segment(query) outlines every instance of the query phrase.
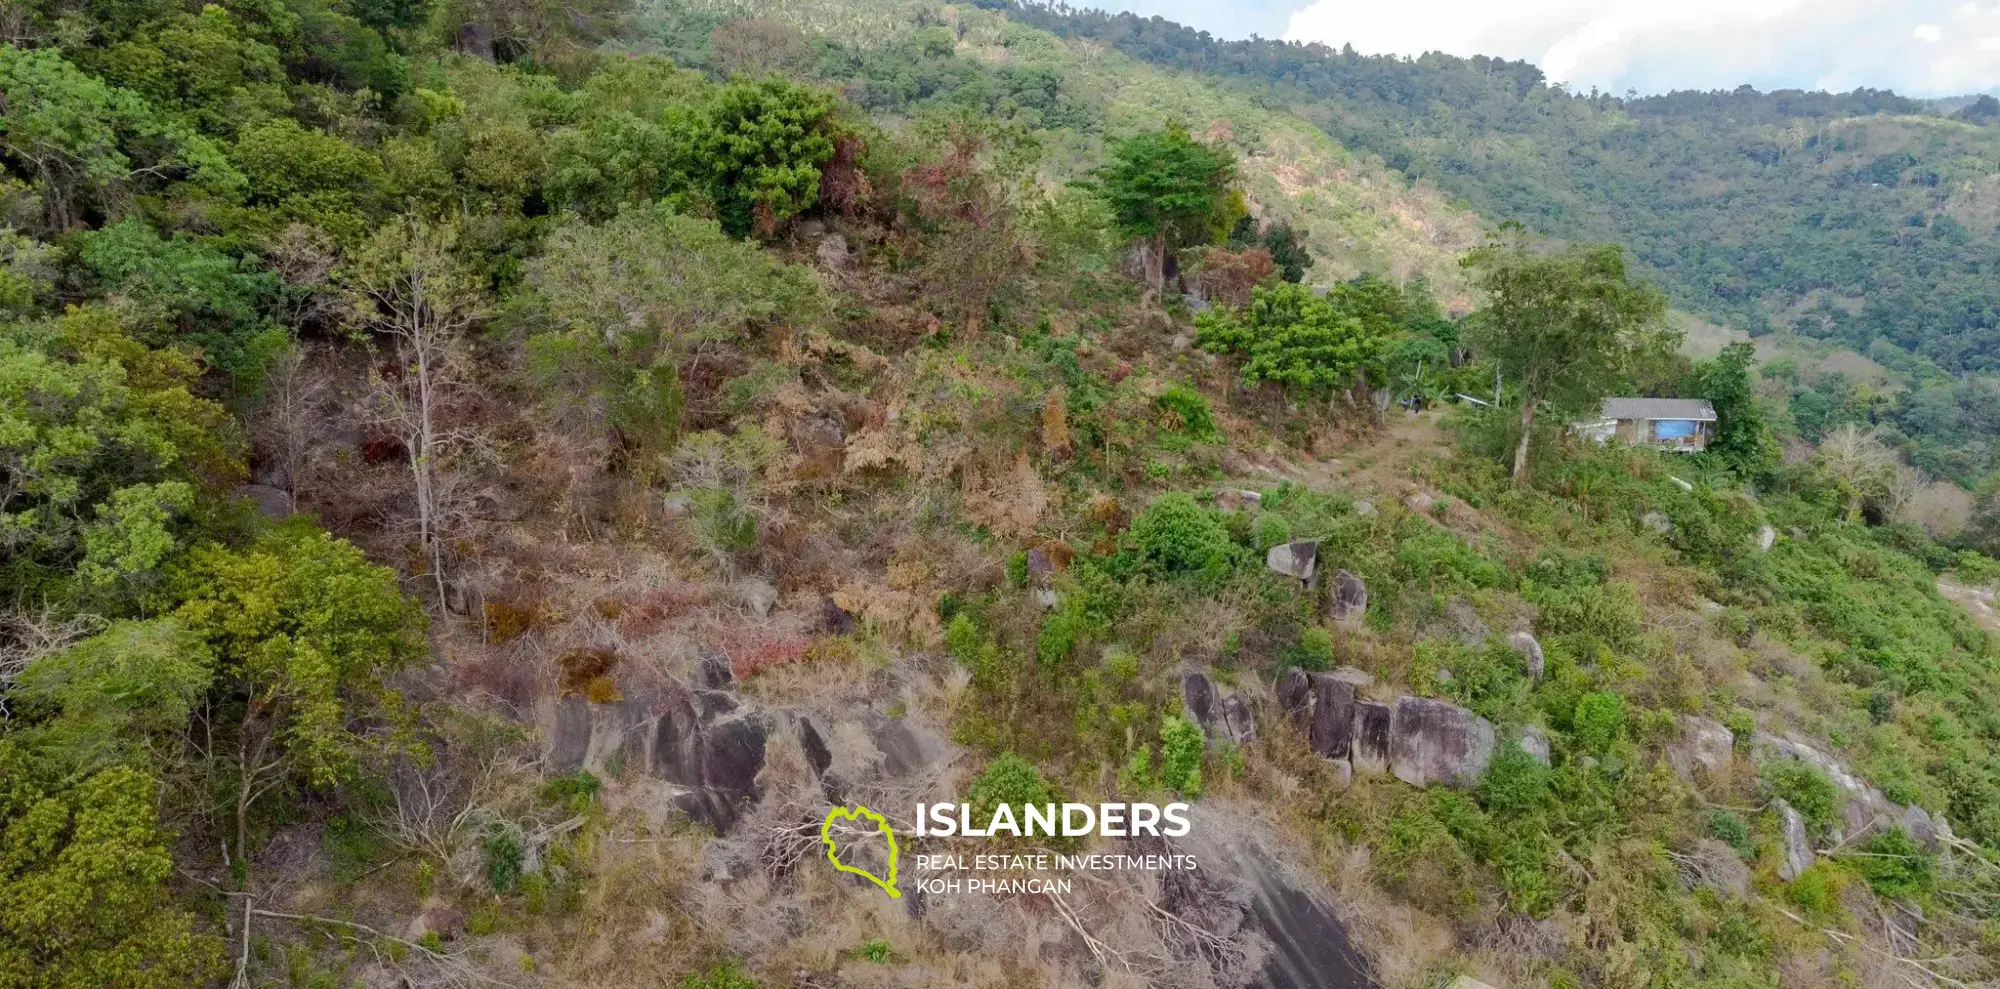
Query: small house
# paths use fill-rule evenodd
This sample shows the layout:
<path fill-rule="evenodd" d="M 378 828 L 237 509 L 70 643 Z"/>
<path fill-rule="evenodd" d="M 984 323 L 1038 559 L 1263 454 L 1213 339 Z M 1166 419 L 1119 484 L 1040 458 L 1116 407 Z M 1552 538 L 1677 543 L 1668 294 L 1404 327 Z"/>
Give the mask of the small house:
<path fill-rule="evenodd" d="M 1691 452 L 1703 450 L 1713 437 L 1717 416 L 1708 400 L 1668 398 L 1611 398 L 1604 401 L 1599 420 L 1580 424 L 1577 431 L 1602 445 L 1616 436 L 1628 446 L 1650 446 L 1670 451 Z"/>

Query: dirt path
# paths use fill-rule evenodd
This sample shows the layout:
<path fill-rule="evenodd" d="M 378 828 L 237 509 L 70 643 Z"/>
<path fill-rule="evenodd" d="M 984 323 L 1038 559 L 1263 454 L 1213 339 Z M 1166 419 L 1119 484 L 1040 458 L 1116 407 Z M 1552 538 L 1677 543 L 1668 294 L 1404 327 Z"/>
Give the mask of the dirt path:
<path fill-rule="evenodd" d="M 1285 479 L 1313 489 L 1340 488 L 1352 492 L 1398 497 L 1412 485 L 1411 478 L 1419 462 L 1433 462 L 1447 455 L 1448 447 L 1438 428 L 1442 412 L 1427 412 L 1414 415 L 1392 410 L 1385 430 L 1347 446 L 1337 457 L 1301 463 L 1281 461 L 1260 468 L 1260 476 L 1239 478 L 1248 487 Z"/>

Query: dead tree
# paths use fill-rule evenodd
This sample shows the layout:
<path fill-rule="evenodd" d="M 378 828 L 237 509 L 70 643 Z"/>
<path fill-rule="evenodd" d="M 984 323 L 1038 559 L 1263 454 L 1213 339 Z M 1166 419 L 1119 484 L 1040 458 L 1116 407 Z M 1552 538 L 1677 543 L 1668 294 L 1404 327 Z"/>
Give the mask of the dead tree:
<path fill-rule="evenodd" d="M 293 345 L 273 362 L 267 374 L 266 393 L 261 414 L 256 422 L 256 438 L 279 476 L 292 508 L 297 510 L 300 493 L 309 487 L 312 462 L 312 434 L 315 424 L 321 420 L 326 394 L 326 380 L 310 371 L 308 355 L 303 345 Z"/>
<path fill-rule="evenodd" d="M 466 387 L 467 371 L 463 351 L 463 333 L 485 316 L 489 308 L 481 285 L 456 254 L 457 229 L 454 223 L 434 224 L 408 217 L 382 227 L 356 258 L 351 282 L 368 303 L 368 323 L 393 341 L 395 360 L 373 373 L 375 424 L 393 433 L 403 446 L 412 479 L 416 536 L 428 559 L 440 604 L 445 599 L 444 528 L 455 509 L 459 490 L 451 462 L 476 439 L 470 431 L 447 424 L 448 411 Z"/>

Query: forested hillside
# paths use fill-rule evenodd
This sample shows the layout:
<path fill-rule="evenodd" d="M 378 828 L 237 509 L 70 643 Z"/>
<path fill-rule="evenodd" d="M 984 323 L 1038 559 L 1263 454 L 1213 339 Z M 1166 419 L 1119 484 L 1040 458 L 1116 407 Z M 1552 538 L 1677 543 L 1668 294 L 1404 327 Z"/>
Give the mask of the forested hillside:
<path fill-rule="evenodd" d="M 1886 248 L 1866 233 L 1885 201 L 1933 196 L 1886 275 L 1948 295 L 1984 284 L 1966 259 L 1991 246 L 1979 131 L 1880 94 L 1628 102 L 1556 95 L 1516 65 L 1308 59 L 1280 91 L 1222 63 L 1182 72 L 1179 49 L 1251 63 L 1296 49 L 1138 44 L 1116 19 L 905 0 L 441 0 L 15 0 L 0 15 L 0 989 L 1085 987 L 1954 987 L 2000 979 L 2000 675 L 1992 499 L 1970 514 L 1896 455 L 1921 433 L 1977 474 L 1993 391 L 1973 379 L 1896 395 L 1794 345 L 1763 365 L 1743 341 L 1691 358 L 1670 309 L 1869 320 L 1858 280 L 1779 291 L 1742 272 L 1691 282 L 1660 259 L 1688 216 L 1833 259 Z M 920 801 L 984 816 L 1061 804 L 1190 804 L 1189 834 L 939 835 L 914 828 Z M 1703 398 L 1718 417 L 1700 453 L 1587 442 L 1570 427 L 1629 392 Z M 943 893 L 944 865 L 999 852 L 1201 864 L 1083 872 L 1069 886 Z M 1657 194 L 1658 238 L 1625 227 L 1589 169 L 1555 170 L 1554 133 L 1576 159 L 1684 161 L 1694 181 Z M 1810 138 L 1694 210 L 1664 208 L 1708 181 L 1713 117 L 1741 104 L 1746 131 L 1805 127 Z M 1790 225 L 1784 175 L 1822 178 L 1860 212 L 1850 235 Z M 1331 64 L 1483 96 L 1413 103 L 1313 74 Z M 1942 154 L 1926 142 L 1894 176 L 1837 180 L 1919 135 L 1965 158 L 1931 187 L 1910 178 Z M 1445 161 L 1496 162 L 1522 154 L 1513 192 L 1454 187 Z M 1546 197 L 1551 238 L 1495 221 Z M 1515 123 L 1444 126 L 1476 105 Z M 1870 343 L 1912 381 L 1937 372 Z M 1902 438 L 1864 427 L 1924 415 Z"/>
<path fill-rule="evenodd" d="M 1350 149 L 1379 159 L 1410 179 L 1429 182 L 1492 221 L 1515 220 L 1560 237 L 1624 242 L 1681 307 L 1759 336 L 1780 331 L 1845 345 L 1895 370 L 1911 394 L 1905 402 L 1849 416 L 1896 430 L 1899 444 L 1925 469 L 1973 486 L 1994 468 L 1995 423 L 1983 412 L 1991 386 L 1962 380 L 2000 365 L 2000 126 L 1968 105 L 1948 117 L 1932 115 L 1923 103 L 1886 92 L 1684 92 L 1647 98 L 1566 91 L 1528 63 L 1432 54 L 1414 60 L 1270 41 L 1225 42 L 1167 21 L 1029 4 L 1009 8 L 1012 15 L 1067 37 L 1086 39 L 1156 65 L 1232 80 L 1246 93 L 1313 122 Z M 1836 402 L 1860 404 L 1844 379 L 1824 384 Z"/>

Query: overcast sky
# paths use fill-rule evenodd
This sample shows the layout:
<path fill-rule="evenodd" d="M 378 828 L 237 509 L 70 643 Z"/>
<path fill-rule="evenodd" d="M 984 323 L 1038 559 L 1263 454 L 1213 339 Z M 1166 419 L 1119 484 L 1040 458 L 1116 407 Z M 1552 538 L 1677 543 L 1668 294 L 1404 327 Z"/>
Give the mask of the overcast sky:
<path fill-rule="evenodd" d="M 1533 61 L 1552 79 L 1618 93 L 1727 88 L 1747 83 L 1760 87 L 1847 90 L 1866 85 L 1921 97 L 2000 91 L 2000 0 L 1453 0 L 1104 0 L 1107 7 L 1163 16 L 1229 38 L 1260 36 L 1352 46 L 1365 53 L 1419 54 L 1434 49 L 1461 55 L 1486 54 Z"/>

